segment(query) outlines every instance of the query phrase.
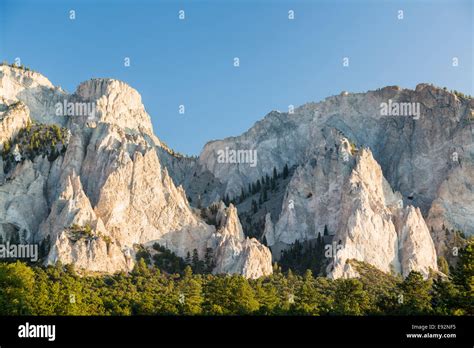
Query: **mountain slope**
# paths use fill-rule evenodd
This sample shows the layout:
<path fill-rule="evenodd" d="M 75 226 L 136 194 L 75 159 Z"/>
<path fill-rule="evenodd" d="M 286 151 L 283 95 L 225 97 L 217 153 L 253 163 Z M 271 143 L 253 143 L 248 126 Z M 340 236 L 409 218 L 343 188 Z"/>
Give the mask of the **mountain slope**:
<path fill-rule="evenodd" d="M 135 246 L 142 244 L 161 244 L 182 257 L 196 249 L 200 258 L 204 257 L 207 248 L 217 248 L 221 233 L 203 221 L 200 216 L 189 204 L 183 189 L 176 186 L 159 160 L 157 148 L 161 147 L 160 140 L 153 135 L 150 118 L 146 113 L 138 93 L 123 82 L 107 79 L 94 79 L 81 84 L 73 95 L 64 94 L 61 103 L 75 103 L 93 107 L 93 113 L 81 114 L 56 115 L 60 119 L 58 123 L 67 127 L 71 134 L 64 153 L 54 159 L 37 154 L 32 161 L 24 157 L 6 174 L 8 183 L 2 186 L 3 191 L 0 212 L 8 226 L 19 233 L 22 242 L 39 242 L 48 241 L 48 262 L 62 261 L 90 271 L 107 272 L 130 270 L 134 263 Z M 9 100 L 21 100 L 27 109 L 31 99 L 35 99 L 33 110 L 39 104 L 49 104 L 52 97 L 56 98 L 56 88 L 46 84 L 39 90 L 30 90 L 24 85 L 26 77 L 18 77 L 24 73 L 34 81 L 30 85 L 37 86 L 45 79 L 16 68 L 2 66 L 0 95 L 6 95 Z M 227 265 L 215 271 L 229 273 L 240 273 L 248 277 L 258 277 L 271 272 L 271 260 L 269 252 L 265 254 L 266 247 L 255 241 L 236 239 L 232 245 L 218 246 L 227 253 L 241 253 L 240 263 Z M 19 190 L 30 192 L 31 202 L 18 202 Z M 34 121 L 54 120 L 36 112 L 31 116 Z M 253 254 L 261 253 L 263 248 L 263 256 L 252 262 Z M 7 240 L 12 237 L 3 232 L 2 237 Z M 37 212 L 33 217 L 30 213 L 32 209 Z M 215 262 L 219 263 L 217 249 Z M 246 265 L 252 263 L 251 271 Z M 241 254 L 242 247 L 247 251 Z"/>

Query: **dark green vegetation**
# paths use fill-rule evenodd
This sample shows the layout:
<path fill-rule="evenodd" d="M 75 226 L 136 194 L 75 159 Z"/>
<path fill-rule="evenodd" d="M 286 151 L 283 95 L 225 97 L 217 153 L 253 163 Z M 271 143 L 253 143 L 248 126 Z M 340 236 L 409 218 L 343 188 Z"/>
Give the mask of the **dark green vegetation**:
<path fill-rule="evenodd" d="M 2 61 L 4 62 L 0 63 L 0 66 L 8 66 L 13 68 L 22 69 L 20 70 L 30 71 L 30 68 L 22 64 L 18 65 L 16 63 L 12 63 L 10 64 L 6 61 Z"/>
<path fill-rule="evenodd" d="M 328 258 L 324 254 L 325 246 L 324 237 L 318 234 L 318 237 L 315 241 L 306 243 L 299 242 L 298 240 L 287 249 L 282 251 L 282 254 L 280 258 L 279 263 L 283 271 L 291 270 L 299 274 L 304 274 L 305 270 L 310 270 L 314 275 L 321 276 L 325 276 L 325 269 L 327 265 Z M 327 230 L 325 227 L 325 234 Z"/>
<path fill-rule="evenodd" d="M 272 177 L 267 174 L 259 179 L 254 183 L 248 184 L 248 188 L 242 187 L 240 195 L 238 197 L 234 197 L 230 199 L 228 194 L 224 197 L 223 201 L 227 206 L 231 203 L 235 205 L 242 202 L 249 197 L 257 194 L 259 195 L 258 202 L 258 207 L 260 207 L 263 203 L 269 199 L 268 196 L 270 191 L 273 192 L 279 189 L 279 179 L 286 179 L 289 175 L 289 169 L 286 163 L 283 170 L 280 174 L 275 167 L 273 168 Z M 252 199 L 252 207 L 257 207 L 257 201 Z M 254 214 L 258 208 L 253 208 Z"/>
<path fill-rule="evenodd" d="M 263 235 L 265 224 L 265 217 L 267 213 L 274 215 L 280 210 L 283 200 L 285 189 L 291 178 L 291 175 L 294 171 L 296 167 L 289 168 L 287 163 L 280 173 L 274 166 L 271 176 L 268 173 L 246 187 L 242 187 L 239 195 L 230 199 L 227 195 L 223 200 L 226 205 L 231 203 L 237 206 L 239 218 L 246 236 L 250 238 L 255 238 L 265 244 L 265 239 Z"/>
<path fill-rule="evenodd" d="M 16 137 L 3 143 L 2 156 L 4 163 L 4 172 L 8 172 L 13 167 L 15 163 L 20 162 L 26 159 L 32 160 L 37 156 L 47 156 L 49 161 L 54 161 L 58 156 L 66 151 L 67 143 L 67 129 L 58 127 L 57 125 L 34 124 L 29 124 L 24 128 L 20 129 Z"/>
<path fill-rule="evenodd" d="M 314 277 L 309 269 L 302 275 L 296 275 L 290 270 L 284 274 L 276 265 L 274 275 L 256 280 L 249 280 L 237 275 L 229 276 L 205 274 L 193 274 L 190 266 L 186 266 L 183 272 L 172 274 L 159 270 L 156 266 L 150 268 L 142 258 L 130 274 L 123 273 L 101 276 L 78 276 L 72 267 L 59 264 L 45 268 L 27 265 L 23 263 L 0 263 L 0 315 L 129 315 L 296 315 L 415 315 L 419 314 L 474 315 L 474 246 L 472 242 L 460 252 L 457 264 L 447 279 L 434 279 L 424 280 L 419 273 L 413 272 L 404 280 L 381 272 L 371 266 L 359 262 L 351 261 L 360 274 L 361 278 L 332 280 L 322 277 Z"/>

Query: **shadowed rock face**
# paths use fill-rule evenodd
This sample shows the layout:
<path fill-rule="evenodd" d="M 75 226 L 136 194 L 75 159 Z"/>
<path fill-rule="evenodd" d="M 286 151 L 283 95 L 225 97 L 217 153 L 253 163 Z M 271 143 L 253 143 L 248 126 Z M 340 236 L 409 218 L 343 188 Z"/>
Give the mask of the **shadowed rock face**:
<path fill-rule="evenodd" d="M 276 259 L 282 245 L 287 245 L 297 240 L 312 240 L 327 226 L 331 234 L 340 233 L 348 217 L 343 215 L 342 196 L 346 195 L 344 183 L 348 180 L 354 160 L 351 153 L 345 162 L 341 157 L 349 152 L 347 144 L 370 148 L 375 161 L 381 168 L 380 174 L 386 178 L 385 186 L 396 191 L 403 205 L 417 207 L 416 213 L 431 232 L 437 250 L 442 255 L 444 251 L 444 237 L 443 225 L 449 229 L 459 229 L 471 236 L 474 232 L 474 207 L 472 202 L 474 182 L 472 170 L 474 161 L 473 121 L 474 100 L 460 97 L 443 89 L 426 84 L 420 84 L 413 90 L 390 87 L 365 93 L 345 94 L 328 98 L 318 103 L 309 103 L 295 109 L 293 114 L 273 111 L 242 135 L 208 143 L 201 154 L 196 166 L 212 173 L 223 185 L 223 194 L 239 195 L 241 188 L 255 181 L 263 175 L 270 174 L 274 165 L 280 172 L 285 164 L 296 167 L 279 214 L 267 217 L 265 236 L 269 246 L 275 246 Z M 255 149 L 258 154 L 257 167 L 251 167 L 247 164 L 217 163 L 217 152 L 223 148 L 240 149 Z M 385 103 L 406 108 L 408 104 L 419 109 L 419 114 L 384 114 L 381 107 Z M 415 230 L 425 236 L 426 229 L 421 222 Z M 432 268 L 436 268 L 436 261 L 430 256 Z M 368 240 L 367 230 L 360 229 L 359 233 L 364 234 Z M 371 196 L 375 201 L 379 195 L 375 193 Z M 294 208 L 289 209 L 290 200 Z M 404 273 L 403 268 L 395 268 Z M 381 218 L 376 210 L 375 216 Z"/>
<path fill-rule="evenodd" d="M 134 266 L 134 245 L 159 243 L 182 257 L 196 249 L 202 259 L 208 247 L 214 248 L 216 273 L 238 273 L 253 279 L 271 273 L 271 255 L 268 249 L 255 240 L 244 239 L 242 229 L 238 235 L 231 232 L 240 226 L 235 207 L 230 208 L 229 216 L 220 231 L 201 220 L 200 213 L 190 206 L 183 188 L 176 187 L 167 170 L 160 164 L 161 143 L 153 133 L 150 119 L 142 105 L 140 95 L 123 82 L 99 78 L 81 84 L 73 95 L 60 94 L 68 101 L 93 104 L 95 112 L 92 118 L 87 115 L 62 116 L 60 124 L 68 127 L 71 132 L 65 153 L 52 161 L 39 155 L 32 161 L 24 160 L 8 173 L 0 194 L 0 219 L 21 229 L 23 242 L 51 241 L 47 262 L 73 263 L 79 268 L 90 271 L 105 272 L 128 271 Z M 32 108 L 49 103 L 50 98 L 56 98 L 57 90 L 41 75 L 1 66 L 3 92 L 12 101 L 22 100 L 25 110 L 14 119 L 20 129 L 28 119 L 29 103 L 33 99 Z M 40 113 L 40 108 L 31 113 L 32 120 L 43 121 L 57 121 Z M 3 127 L 11 124 L 13 118 L 5 116 Z M 40 90 L 29 91 L 28 86 L 41 86 Z M 3 135 L 7 138 L 14 136 L 13 132 Z M 0 231 L 4 240 L 8 233 Z M 24 86 L 27 77 L 33 80 Z"/>
<path fill-rule="evenodd" d="M 474 101 L 460 98 L 444 90 L 421 83 L 414 91 L 395 87 L 387 87 L 380 90 L 371 92 L 330 97 L 319 103 L 309 103 L 295 109 L 293 114 L 274 111 L 269 114 L 241 136 L 211 142 L 206 145 L 199 159 L 199 163 L 226 184 L 226 192 L 238 194 L 241 186 L 254 181 L 275 167 L 280 171 L 286 163 L 290 165 L 301 165 L 307 162 L 321 149 L 320 145 L 325 139 L 325 129 L 329 127 L 339 130 L 352 142 L 360 146 L 366 146 L 370 148 L 392 187 L 402 193 L 405 201 L 412 196 L 412 202 L 420 207 L 425 216 L 428 212 L 433 201 L 437 196 L 439 187 L 450 171 L 458 162 L 452 160 L 455 151 L 460 162 L 472 162 L 473 156 L 471 111 L 474 107 Z M 258 151 L 257 167 L 253 168 L 246 164 L 221 164 L 217 162 L 216 151 L 225 147 L 240 149 L 252 148 Z M 381 104 L 390 100 L 394 103 L 419 103 L 420 111 L 419 119 L 409 116 L 386 116 L 381 114 Z"/>
<path fill-rule="evenodd" d="M 298 107 L 292 114 L 273 111 L 242 135 L 207 143 L 198 159 L 177 156 L 153 134 L 151 122 L 138 93 L 123 82 L 107 79 L 95 79 L 82 83 L 74 94 L 68 94 L 53 85 L 40 74 L 3 66 L 0 70 L 0 137 L 11 138 L 30 118 L 40 122 L 61 124 L 70 130 L 66 152 L 53 160 L 38 155 L 33 161 L 25 160 L 1 176 L 0 205 L 1 235 L 5 238 L 13 226 L 19 231 L 23 242 L 51 241 L 47 262 L 63 261 L 87 270 L 102 272 L 129 270 L 134 266 L 134 245 L 159 243 L 182 257 L 196 249 L 202 259 L 208 247 L 213 249 L 216 266 L 213 273 L 237 273 L 253 278 L 272 273 L 272 257 L 269 248 L 255 239 L 246 238 L 234 206 L 219 205 L 213 225 L 206 224 L 195 207 L 220 201 L 226 193 L 231 197 L 240 194 L 241 189 L 276 168 L 280 173 L 286 164 L 295 168 L 283 188 L 284 196 L 280 211 L 266 216 L 264 233 L 267 245 L 278 250 L 294 242 L 314 239 L 327 227 L 334 240 L 344 246 L 327 268 L 331 277 L 344 277 L 357 275 L 347 262 L 351 258 L 371 263 L 385 272 L 393 271 L 405 275 L 412 270 L 418 270 L 426 276 L 430 269 L 437 270 L 435 248 L 442 254 L 441 226 L 460 229 L 471 235 L 474 231 L 473 176 L 473 147 L 471 113 L 474 103 L 438 88 L 423 84 L 412 90 L 389 87 L 365 93 L 340 95 Z M 66 101 L 94 105 L 94 115 L 56 116 L 56 104 Z M 257 162 L 221 163 L 217 153 L 226 149 L 256 151 Z M 387 116 L 381 110 L 382 103 L 415 103 L 421 112 L 417 115 Z"/>

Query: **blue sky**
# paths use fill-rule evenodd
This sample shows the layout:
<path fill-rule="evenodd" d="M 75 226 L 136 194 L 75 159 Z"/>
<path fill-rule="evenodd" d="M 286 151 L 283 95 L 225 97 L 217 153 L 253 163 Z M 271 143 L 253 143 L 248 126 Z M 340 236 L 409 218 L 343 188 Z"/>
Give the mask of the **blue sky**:
<path fill-rule="evenodd" d="M 23 64 L 46 75 L 54 83 L 72 93 L 79 83 L 92 77 L 110 77 L 123 80 L 139 91 L 153 122 L 155 133 L 175 150 L 188 154 L 198 154 L 207 141 L 240 134 L 273 109 L 286 111 L 291 103 L 296 106 L 311 101 L 318 101 L 343 90 L 359 92 L 390 85 L 412 88 L 422 81 L 474 95 L 473 76 L 473 6 L 471 0 L 344 1 L 246 0 L 205 1 L 83 0 L 40 1 L 0 0 L 0 60 L 12 61 L 19 56 Z M 69 20 L 69 10 L 75 10 L 76 20 Z M 294 10 L 295 20 L 288 20 L 288 10 Z M 185 10 L 185 21 L 178 18 L 179 10 Z M 124 67 L 125 56 L 130 58 L 131 67 Z M 349 67 L 343 67 L 343 57 L 349 57 Z M 452 67 L 453 56 L 458 58 L 459 67 Z M 240 58 L 240 67 L 234 67 L 234 57 Z M 185 105 L 185 114 L 178 113 L 180 104 Z M 403 10 L 403 20 L 397 19 L 399 10 Z"/>

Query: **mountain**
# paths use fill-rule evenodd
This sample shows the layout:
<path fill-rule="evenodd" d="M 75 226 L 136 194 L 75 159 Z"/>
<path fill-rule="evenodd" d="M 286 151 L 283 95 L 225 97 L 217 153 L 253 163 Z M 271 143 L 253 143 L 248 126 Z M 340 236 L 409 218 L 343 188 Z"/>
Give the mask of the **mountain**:
<path fill-rule="evenodd" d="M 111 79 L 93 79 L 80 84 L 72 95 L 54 86 L 42 74 L 4 65 L 0 69 L 0 135 L 2 139 L 2 166 L 0 201 L 1 240 L 18 240 L 23 243 L 41 243 L 46 263 L 65 262 L 88 271 L 109 273 L 132 270 L 139 248 L 150 248 L 157 243 L 183 258 L 196 251 L 201 260 L 212 249 L 214 273 L 238 273 L 252 279 L 272 273 L 272 260 L 279 260 L 282 250 L 289 248 L 295 241 L 310 242 L 325 234 L 326 247 L 332 251 L 326 262 L 326 273 L 333 278 L 358 276 L 348 260 L 354 259 L 368 263 L 383 271 L 406 275 L 412 270 L 420 271 L 425 277 L 438 270 L 437 259 L 442 256 L 448 259 L 457 230 L 471 236 L 474 232 L 474 195 L 473 98 L 422 83 L 413 90 L 392 87 L 356 94 L 344 92 L 317 103 L 308 103 L 288 112 L 273 111 L 240 136 L 209 142 L 197 158 L 179 155 L 156 137 L 138 92 L 123 82 Z"/>
<path fill-rule="evenodd" d="M 3 240 L 19 239 L 23 243 L 43 243 L 47 253 L 46 262 L 74 263 L 77 268 L 97 272 L 130 271 L 134 264 L 137 245 L 151 246 L 157 242 L 183 258 L 195 249 L 202 260 L 208 247 L 214 250 L 216 273 L 240 273 L 247 277 L 257 277 L 271 273 L 271 256 L 268 248 L 253 240 L 245 238 L 242 233 L 234 234 L 239 225 L 233 207 L 221 209 L 221 214 L 229 216 L 222 227 L 205 224 L 198 211 L 189 205 L 183 188 L 175 185 L 159 158 L 160 140 L 154 136 L 150 119 L 142 104 L 140 94 L 124 83 L 109 79 L 95 79 L 82 83 L 71 96 L 53 85 L 40 74 L 2 65 L 0 72 L 0 90 L 3 111 L 0 116 L 3 128 L 8 128 L 12 114 L 18 115 L 18 128 L 31 118 L 32 124 L 28 124 L 27 138 L 15 136 L 16 130 L 4 136 L 20 149 L 20 158 L 13 155 L 3 144 L 4 174 L 0 196 L 1 235 Z M 56 125 L 51 129 L 38 122 Z M 61 105 L 66 106 L 59 115 Z M 64 144 L 58 154 L 60 144 Z"/>
<path fill-rule="evenodd" d="M 450 258 L 452 245 L 458 230 L 469 236 L 474 233 L 473 173 L 474 153 L 473 138 L 474 100 L 469 97 L 427 84 L 420 84 L 413 90 L 392 86 L 365 93 L 342 93 L 317 103 L 308 103 L 288 112 L 273 111 L 242 135 L 210 142 L 205 146 L 195 165 L 195 177 L 211 176 L 220 183 L 220 196 L 240 197 L 241 189 L 272 173 L 274 167 L 280 173 L 286 164 L 293 169 L 289 183 L 283 185 L 283 197 L 270 197 L 262 208 L 272 212 L 256 224 L 263 226 L 255 235 L 262 233 L 273 252 L 274 259 L 278 259 L 281 251 L 295 241 L 313 240 L 327 228 L 332 236 L 338 238 L 345 247 L 347 238 L 361 238 L 359 247 L 367 251 L 355 257 L 377 265 L 387 271 L 389 266 L 405 274 L 411 267 L 424 269 L 425 276 L 428 268 L 436 270 L 436 258 L 433 254 L 432 240 L 439 256 Z M 225 149 L 252 150 L 259 154 L 255 167 L 245 163 L 218 163 L 217 153 Z M 186 189 L 194 184 L 188 170 L 188 177 L 176 175 Z M 356 195 L 350 195 L 354 179 L 360 180 L 362 191 Z M 216 192 L 199 193 L 205 203 L 216 199 Z M 384 239 L 378 251 L 369 251 L 371 242 L 376 242 L 377 238 Z M 243 215 L 250 206 L 244 202 L 237 206 Z M 366 166 L 372 169 L 361 175 L 359 169 Z M 374 212 L 367 216 L 369 205 Z M 427 229 L 432 237 L 427 238 Z M 386 257 L 381 264 L 379 259 Z M 401 207 L 394 211 L 396 205 Z"/>

